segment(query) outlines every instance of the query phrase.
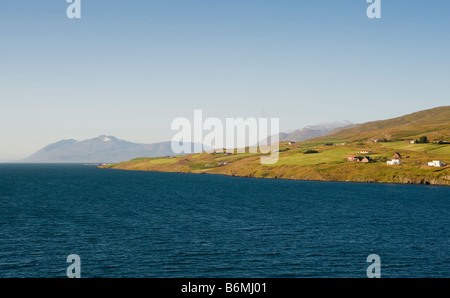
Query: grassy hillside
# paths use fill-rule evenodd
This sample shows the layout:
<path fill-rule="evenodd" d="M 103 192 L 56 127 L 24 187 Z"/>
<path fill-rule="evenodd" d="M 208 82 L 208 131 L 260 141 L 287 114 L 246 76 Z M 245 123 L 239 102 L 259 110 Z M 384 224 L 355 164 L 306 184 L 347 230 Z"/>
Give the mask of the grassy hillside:
<path fill-rule="evenodd" d="M 378 139 L 397 140 L 417 139 L 426 134 L 430 140 L 439 140 L 450 139 L 450 106 L 446 106 L 418 112 L 393 119 L 371 122 L 353 126 L 349 128 L 341 130 L 327 137 L 346 139 L 350 141 L 362 141 Z"/>
<path fill-rule="evenodd" d="M 429 143 L 423 144 L 411 144 L 409 140 L 416 139 L 426 135 L 431 141 L 436 139 L 450 141 L 447 135 L 450 128 L 450 107 L 442 107 L 393 119 L 368 123 L 340 131 L 330 136 L 290 145 L 286 142 L 280 143 L 280 154 L 279 161 L 273 165 L 261 165 L 260 160 L 262 154 L 214 154 L 205 153 L 183 156 L 160 158 L 141 158 L 130 161 L 108 166 L 107 168 L 130 170 L 221 174 L 245 177 L 334 181 L 345 181 L 450 185 L 450 145 Z M 360 163 L 347 161 L 347 156 L 367 156 L 372 159 L 372 163 Z M 386 163 L 398 151 L 402 156 L 402 165 L 391 166 Z M 440 160 L 448 165 L 440 168 L 428 167 L 428 161 Z M 384 138 L 395 141 L 373 143 L 373 138 Z M 311 154 L 304 154 L 305 150 L 313 150 L 318 152 Z M 373 151 L 369 154 L 359 154 L 364 150 Z"/>

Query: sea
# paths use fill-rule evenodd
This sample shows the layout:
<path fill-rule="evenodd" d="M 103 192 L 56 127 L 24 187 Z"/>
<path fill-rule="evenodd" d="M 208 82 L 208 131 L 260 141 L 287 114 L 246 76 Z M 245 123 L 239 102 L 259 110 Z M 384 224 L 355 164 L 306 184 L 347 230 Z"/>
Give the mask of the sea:
<path fill-rule="evenodd" d="M 78 255 L 81 278 L 350 278 L 366 278 L 373 261 L 371 255 L 379 256 L 379 272 L 382 278 L 450 277 L 450 187 L 440 186 L 303 181 L 230 177 L 221 175 L 147 172 L 99 169 L 95 166 L 76 164 L 0 164 L 0 278 L 65 278 L 70 264 L 69 255 Z"/>

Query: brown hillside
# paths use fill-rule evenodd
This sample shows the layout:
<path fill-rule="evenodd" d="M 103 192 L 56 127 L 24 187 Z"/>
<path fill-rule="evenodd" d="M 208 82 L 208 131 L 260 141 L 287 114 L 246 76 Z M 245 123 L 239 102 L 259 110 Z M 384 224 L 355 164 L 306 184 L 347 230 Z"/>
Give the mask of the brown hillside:
<path fill-rule="evenodd" d="M 396 118 L 385 120 L 370 122 L 353 126 L 349 128 L 343 129 L 326 137 L 327 138 L 346 139 L 350 141 L 362 141 L 378 139 L 396 140 L 417 139 L 426 134 L 430 141 L 439 140 L 445 140 L 450 141 L 450 106 L 443 106 L 410 114 Z"/>

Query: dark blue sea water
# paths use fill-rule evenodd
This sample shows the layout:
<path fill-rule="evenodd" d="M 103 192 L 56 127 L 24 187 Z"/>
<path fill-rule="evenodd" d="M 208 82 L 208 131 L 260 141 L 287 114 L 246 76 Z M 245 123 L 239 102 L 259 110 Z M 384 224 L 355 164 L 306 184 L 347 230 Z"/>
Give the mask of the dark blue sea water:
<path fill-rule="evenodd" d="M 366 277 L 367 255 L 378 254 L 381 259 L 381 277 L 450 277 L 450 187 L 271 180 L 238 178 L 215 175 L 205 175 L 104 170 L 91 166 L 75 165 L 0 165 L 0 277 L 66 277 L 66 257 L 72 253 L 81 256 L 81 277 L 362 277 Z"/>

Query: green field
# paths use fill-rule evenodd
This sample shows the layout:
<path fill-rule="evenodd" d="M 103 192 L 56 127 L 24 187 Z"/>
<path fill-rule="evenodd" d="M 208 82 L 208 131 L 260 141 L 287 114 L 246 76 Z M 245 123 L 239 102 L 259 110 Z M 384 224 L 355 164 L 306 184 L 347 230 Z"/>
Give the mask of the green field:
<path fill-rule="evenodd" d="M 345 162 L 348 155 L 352 153 L 353 150 L 336 148 L 331 148 L 333 149 L 323 150 L 322 152 L 311 154 L 304 154 L 300 152 L 292 154 L 280 154 L 279 161 L 274 166 L 281 165 L 314 165 L 328 163 L 336 163 Z"/>
<path fill-rule="evenodd" d="M 130 161 L 129 163 L 134 165 L 147 164 L 153 164 L 157 165 L 166 164 L 172 164 L 178 161 L 177 160 L 176 158 L 138 158 Z"/>
<path fill-rule="evenodd" d="M 450 154 L 450 145 L 448 144 L 435 144 L 431 143 L 423 144 L 412 144 L 408 142 L 400 141 L 398 142 L 394 142 L 380 143 L 383 148 L 391 149 L 400 151 L 405 150 L 417 152 L 426 152 L 430 154 Z"/>
<path fill-rule="evenodd" d="M 439 148 L 432 150 L 434 151 L 428 152 L 434 154 L 439 154 L 450 155 L 450 145 L 439 145 Z"/>

